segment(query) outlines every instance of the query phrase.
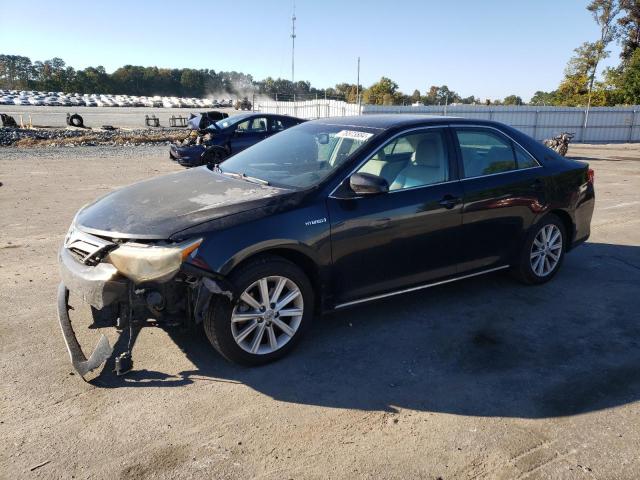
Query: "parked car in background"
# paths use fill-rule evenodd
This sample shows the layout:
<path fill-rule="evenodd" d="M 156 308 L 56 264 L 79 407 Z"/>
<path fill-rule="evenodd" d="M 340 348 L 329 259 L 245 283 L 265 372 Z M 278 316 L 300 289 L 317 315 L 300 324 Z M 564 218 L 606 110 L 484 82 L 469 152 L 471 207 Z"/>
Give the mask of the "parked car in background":
<path fill-rule="evenodd" d="M 202 323 L 211 345 L 230 361 L 255 366 L 281 358 L 301 340 L 315 315 L 500 270 L 509 270 L 525 284 L 541 284 L 552 279 L 562 266 L 565 254 L 588 238 L 595 200 L 593 172 L 586 163 L 566 159 L 514 128 L 488 121 L 403 115 L 366 115 L 315 120 L 298 125 L 240 152 L 213 169 L 199 168 L 149 179 L 111 193 L 82 208 L 75 217 L 60 253 L 62 282 L 58 292 L 58 315 L 74 367 L 83 375 L 112 355 L 106 336 L 89 358 L 82 354 L 68 316 L 69 288 L 115 323 L 120 311 L 126 315 L 132 339 L 151 316 L 159 323 L 181 321 L 191 325 Z M 131 347 L 116 358 L 116 372 L 124 373 L 131 368 Z M 494 288 L 491 301 L 500 302 L 500 294 Z"/>
<path fill-rule="evenodd" d="M 202 130 L 206 128 L 213 123 L 228 117 L 228 113 L 224 112 L 216 111 L 210 111 L 206 112 L 202 112 L 197 114 L 191 114 L 187 123 L 188 128 L 195 130 Z"/>
<path fill-rule="evenodd" d="M 276 133 L 304 122 L 304 119 L 282 115 L 258 113 L 237 114 L 212 124 L 202 131 L 202 135 L 195 138 L 190 137 L 180 144 L 175 143 L 170 146 L 170 158 L 176 161 L 181 165 L 187 167 L 193 167 L 208 164 L 217 164 L 238 152 L 263 140 Z"/>

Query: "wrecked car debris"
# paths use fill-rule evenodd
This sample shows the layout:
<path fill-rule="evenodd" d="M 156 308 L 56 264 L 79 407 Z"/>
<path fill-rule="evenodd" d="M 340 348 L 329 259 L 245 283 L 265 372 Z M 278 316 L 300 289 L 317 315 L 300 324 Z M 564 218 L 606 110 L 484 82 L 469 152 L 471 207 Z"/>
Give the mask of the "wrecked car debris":
<path fill-rule="evenodd" d="M 209 111 L 207 112 L 203 112 L 196 114 L 191 114 L 187 123 L 188 128 L 195 130 L 201 130 L 206 129 L 210 125 L 229 116 L 227 113 L 218 111 Z"/>

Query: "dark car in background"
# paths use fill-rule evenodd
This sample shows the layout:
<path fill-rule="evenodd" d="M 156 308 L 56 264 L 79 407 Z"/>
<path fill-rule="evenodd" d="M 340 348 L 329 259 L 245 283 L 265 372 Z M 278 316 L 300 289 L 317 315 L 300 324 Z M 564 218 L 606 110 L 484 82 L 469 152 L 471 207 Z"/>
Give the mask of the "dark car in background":
<path fill-rule="evenodd" d="M 304 119 L 283 115 L 259 113 L 247 113 L 232 116 L 213 123 L 206 128 L 200 131 L 199 140 L 188 139 L 186 144 L 171 144 L 170 149 L 170 158 L 176 161 L 181 165 L 187 167 L 194 167 L 204 165 L 218 164 L 227 158 L 275 134 L 305 121 Z"/>
<path fill-rule="evenodd" d="M 76 215 L 60 253 L 62 281 L 58 298 L 59 319 L 75 366 L 81 373 L 101 363 L 111 352 L 106 336 L 89 360 L 82 355 L 69 321 L 68 290 L 74 290 L 95 308 L 109 313 L 112 322 L 124 317 L 133 337 L 150 316 L 160 323 L 202 324 L 211 343 L 227 360 L 256 366 L 279 358 L 299 342 L 315 315 L 500 270 L 509 270 L 525 284 L 540 284 L 551 280 L 561 267 L 565 254 L 588 238 L 595 200 L 593 171 L 585 163 L 564 158 L 516 129 L 496 122 L 413 115 L 365 115 L 311 121 L 287 130 L 236 155 L 212 169 L 203 167 L 150 179 L 113 192 L 82 208 Z M 130 349 L 120 356 L 119 372 L 130 368 Z M 493 291 L 493 301 L 499 301 L 499 292 Z"/>

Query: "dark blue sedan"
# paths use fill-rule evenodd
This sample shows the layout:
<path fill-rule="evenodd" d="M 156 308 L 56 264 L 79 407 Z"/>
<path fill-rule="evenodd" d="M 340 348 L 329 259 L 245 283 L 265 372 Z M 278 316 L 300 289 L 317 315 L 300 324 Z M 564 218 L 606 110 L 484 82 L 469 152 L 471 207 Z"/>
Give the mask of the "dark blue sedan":
<path fill-rule="evenodd" d="M 256 112 L 236 115 L 223 119 L 212 124 L 202 131 L 202 135 L 197 140 L 187 144 L 171 144 L 170 149 L 170 158 L 185 167 L 192 167 L 218 164 L 230 156 L 251 146 L 276 133 L 304 122 L 304 119 L 282 115 L 268 114 Z"/>

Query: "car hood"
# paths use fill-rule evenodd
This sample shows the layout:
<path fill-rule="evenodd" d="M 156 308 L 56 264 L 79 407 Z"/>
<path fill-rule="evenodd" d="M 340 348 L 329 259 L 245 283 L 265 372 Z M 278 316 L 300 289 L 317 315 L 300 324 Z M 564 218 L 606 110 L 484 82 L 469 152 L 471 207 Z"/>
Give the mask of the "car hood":
<path fill-rule="evenodd" d="M 122 188 L 106 195 L 81 209 L 76 216 L 75 226 L 86 232 L 116 238 L 153 239 L 168 239 L 172 234 L 211 220 L 276 204 L 281 199 L 293 191 L 254 183 L 212 172 L 205 167 L 200 167 L 176 173 L 157 177 Z"/>

